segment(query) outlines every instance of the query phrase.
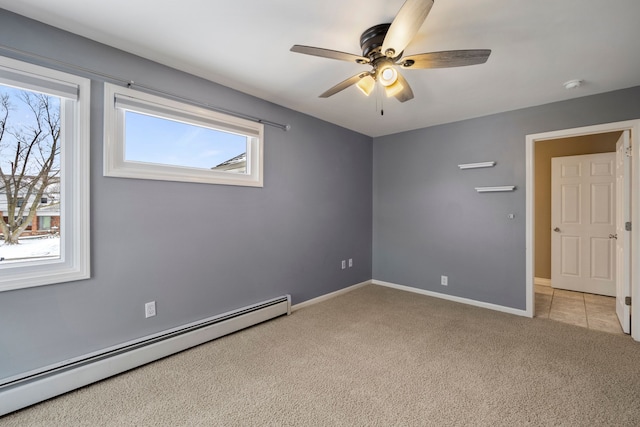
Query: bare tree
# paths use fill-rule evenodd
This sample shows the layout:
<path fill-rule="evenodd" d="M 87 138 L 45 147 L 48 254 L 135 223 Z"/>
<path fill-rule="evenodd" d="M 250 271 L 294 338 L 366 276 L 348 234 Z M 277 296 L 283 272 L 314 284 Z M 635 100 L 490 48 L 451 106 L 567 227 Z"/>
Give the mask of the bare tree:
<path fill-rule="evenodd" d="M 60 122 L 60 110 L 58 98 L 26 91 L 13 91 L 0 94 L 0 194 L 4 193 L 6 198 L 6 220 L 0 216 L 0 230 L 4 237 L 5 244 L 17 244 L 19 237 L 31 223 L 42 201 L 42 197 L 50 186 L 59 184 Z M 20 103 L 19 109 L 12 103 L 14 100 Z"/>

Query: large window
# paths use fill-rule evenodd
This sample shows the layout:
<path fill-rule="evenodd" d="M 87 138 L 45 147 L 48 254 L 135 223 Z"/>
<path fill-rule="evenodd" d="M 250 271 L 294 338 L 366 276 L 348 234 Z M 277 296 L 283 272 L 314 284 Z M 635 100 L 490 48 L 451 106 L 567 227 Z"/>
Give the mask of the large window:
<path fill-rule="evenodd" d="M 89 112 L 90 82 L 86 79 L 11 59 L 0 57 L 0 291 L 89 278 Z"/>
<path fill-rule="evenodd" d="M 104 172 L 106 176 L 249 186 L 262 187 L 262 167 L 263 125 L 258 123 L 238 118 L 127 88 L 105 84 L 105 143 Z"/>

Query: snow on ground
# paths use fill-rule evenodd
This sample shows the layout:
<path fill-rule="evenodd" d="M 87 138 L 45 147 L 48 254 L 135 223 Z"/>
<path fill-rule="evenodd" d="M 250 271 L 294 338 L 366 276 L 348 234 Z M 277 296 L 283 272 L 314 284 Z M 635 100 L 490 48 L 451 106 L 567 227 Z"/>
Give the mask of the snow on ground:
<path fill-rule="evenodd" d="M 60 237 L 44 237 L 42 238 L 38 238 L 20 239 L 18 245 L 7 245 L 0 241 L 0 259 L 4 258 L 4 261 L 10 261 L 13 259 L 25 259 L 43 257 L 51 257 L 60 256 Z"/>

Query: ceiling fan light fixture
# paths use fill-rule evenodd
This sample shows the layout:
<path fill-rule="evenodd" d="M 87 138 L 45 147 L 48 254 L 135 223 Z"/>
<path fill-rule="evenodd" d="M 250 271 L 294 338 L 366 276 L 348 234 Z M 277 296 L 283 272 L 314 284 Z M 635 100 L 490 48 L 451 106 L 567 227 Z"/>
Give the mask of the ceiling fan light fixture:
<path fill-rule="evenodd" d="M 367 75 L 367 76 L 360 79 L 356 85 L 366 96 L 369 96 L 373 90 L 375 86 L 375 81 L 371 75 Z"/>
<path fill-rule="evenodd" d="M 381 69 L 378 74 L 378 78 L 381 84 L 385 87 L 389 87 L 393 85 L 397 82 L 398 78 L 397 72 L 394 67 L 389 66 Z"/>

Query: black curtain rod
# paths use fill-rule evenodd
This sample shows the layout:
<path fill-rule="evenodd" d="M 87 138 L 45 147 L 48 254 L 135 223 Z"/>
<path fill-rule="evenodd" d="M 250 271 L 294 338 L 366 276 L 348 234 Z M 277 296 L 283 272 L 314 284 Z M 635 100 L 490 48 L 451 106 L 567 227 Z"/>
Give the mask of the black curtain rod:
<path fill-rule="evenodd" d="M 67 70 L 72 70 L 79 71 L 85 74 L 98 77 L 130 87 L 134 87 L 150 93 L 164 96 L 196 106 L 203 107 L 218 112 L 270 126 L 278 128 L 284 131 L 290 130 L 291 126 L 288 124 L 283 124 L 240 113 L 219 107 L 203 102 L 187 98 L 155 88 L 136 83 L 132 80 L 124 79 L 83 67 L 40 55 L 13 48 L 0 44 L 0 49 L 20 56 L 38 60 L 45 63 L 54 64 Z"/>

